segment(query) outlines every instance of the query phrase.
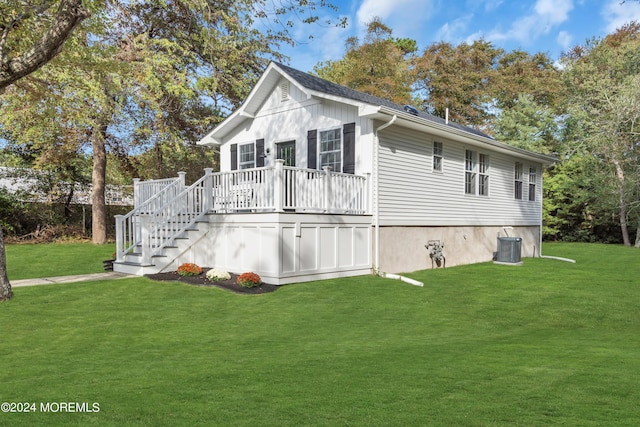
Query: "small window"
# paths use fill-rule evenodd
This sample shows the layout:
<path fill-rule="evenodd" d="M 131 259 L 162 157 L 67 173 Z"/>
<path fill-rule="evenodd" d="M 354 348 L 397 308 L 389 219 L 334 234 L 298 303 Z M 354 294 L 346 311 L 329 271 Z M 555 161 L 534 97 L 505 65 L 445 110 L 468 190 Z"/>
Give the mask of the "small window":
<path fill-rule="evenodd" d="M 239 163 L 240 169 L 247 169 L 255 167 L 255 146 L 254 142 L 249 144 L 239 145 Z"/>
<path fill-rule="evenodd" d="M 319 137 L 320 141 L 319 146 L 319 168 L 321 169 L 326 166 L 331 167 L 331 170 L 335 172 L 342 172 L 342 133 L 340 128 L 326 131 L 319 131 Z"/>
<path fill-rule="evenodd" d="M 476 160 L 477 153 L 470 150 L 465 150 L 465 194 L 471 194 L 475 195 L 476 191 L 476 181 L 477 177 Z"/>
<path fill-rule="evenodd" d="M 537 169 L 534 167 L 530 167 L 529 172 L 529 189 L 528 200 L 531 201 L 535 201 L 536 199 L 536 191 L 537 173 Z"/>
<path fill-rule="evenodd" d="M 433 172 L 442 172 L 443 164 L 443 144 L 440 142 L 433 142 L 433 162 L 432 164 Z"/>
<path fill-rule="evenodd" d="M 489 155 L 481 153 L 478 155 L 479 177 L 479 183 L 478 194 L 482 196 L 489 196 Z"/>
<path fill-rule="evenodd" d="M 519 162 L 515 163 L 514 187 L 514 198 L 517 200 L 523 200 L 523 164 Z"/>

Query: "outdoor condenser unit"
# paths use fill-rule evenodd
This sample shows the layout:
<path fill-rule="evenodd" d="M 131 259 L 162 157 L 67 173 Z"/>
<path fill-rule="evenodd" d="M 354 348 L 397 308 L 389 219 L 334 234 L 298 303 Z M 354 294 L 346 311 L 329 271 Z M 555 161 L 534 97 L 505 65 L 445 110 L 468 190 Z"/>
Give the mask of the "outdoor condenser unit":
<path fill-rule="evenodd" d="M 511 263 L 516 264 L 521 262 L 521 251 L 522 237 L 498 237 L 498 245 L 496 257 L 496 262 Z"/>

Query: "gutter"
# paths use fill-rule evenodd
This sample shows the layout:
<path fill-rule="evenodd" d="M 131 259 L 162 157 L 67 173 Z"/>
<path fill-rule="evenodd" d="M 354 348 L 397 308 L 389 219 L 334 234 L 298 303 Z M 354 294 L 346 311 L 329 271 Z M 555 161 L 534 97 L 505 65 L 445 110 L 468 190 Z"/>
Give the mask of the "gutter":
<path fill-rule="evenodd" d="M 457 128 L 447 124 L 435 122 L 424 118 L 407 113 L 400 112 L 389 107 L 380 106 L 375 109 L 368 111 L 369 115 L 373 113 L 383 114 L 389 116 L 398 117 L 403 120 L 424 127 L 428 127 L 437 132 L 439 132 L 441 137 L 452 139 L 453 135 L 458 138 L 463 138 L 467 141 L 457 141 L 468 143 L 472 141 L 478 144 L 482 144 L 491 146 L 501 151 L 510 153 L 512 155 L 538 161 L 546 165 L 551 165 L 557 163 L 558 159 L 550 156 L 533 152 L 517 147 L 506 144 L 496 140 L 471 133 Z"/>

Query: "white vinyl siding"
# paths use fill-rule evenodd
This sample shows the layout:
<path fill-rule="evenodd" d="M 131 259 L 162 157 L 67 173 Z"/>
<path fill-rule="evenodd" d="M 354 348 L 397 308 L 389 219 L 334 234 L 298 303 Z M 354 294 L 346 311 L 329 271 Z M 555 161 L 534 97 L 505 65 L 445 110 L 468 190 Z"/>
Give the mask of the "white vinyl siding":
<path fill-rule="evenodd" d="M 463 187 L 465 179 L 466 147 L 461 143 L 448 140 L 443 141 L 443 173 L 433 174 L 430 168 L 424 166 L 432 161 L 432 143 L 425 140 L 425 135 L 411 130 L 393 127 L 380 132 L 380 217 L 381 225 L 428 225 L 437 226 L 460 225 L 490 225 L 505 226 L 539 225 L 541 213 L 540 203 L 517 203 L 514 199 L 513 187 L 515 158 L 503 153 L 483 151 L 490 160 L 490 197 L 464 197 Z M 538 189 L 540 177 L 538 173 Z"/>
<path fill-rule="evenodd" d="M 372 172 L 372 165 L 370 160 L 373 156 L 372 151 L 371 120 L 359 118 L 357 107 L 331 101 L 320 102 L 316 100 L 309 100 L 296 85 L 290 84 L 289 102 L 281 102 L 279 88 L 275 89 L 265 105 L 256 115 L 255 119 L 247 122 L 248 126 L 241 126 L 231 135 L 225 141 L 221 149 L 221 171 L 227 171 L 231 168 L 229 152 L 231 145 L 235 143 L 240 145 L 250 141 L 265 138 L 265 147 L 275 151 L 274 141 L 295 140 L 302 142 L 306 142 L 307 132 L 311 129 L 325 130 L 336 129 L 341 129 L 345 123 L 356 123 L 356 128 L 366 135 L 363 139 L 360 135 L 356 144 L 356 157 L 355 174 L 359 175 Z M 309 167 L 317 169 L 318 165 L 307 165 L 307 143 L 300 143 L 296 147 L 296 166 L 304 168 Z M 280 123 L 286 123 L 286 126 L 274 126 L 274 120 Z M 265 159 L 268 166 L 275 156 Z M 318 131 L 318 142 L 320 136 Z"/>

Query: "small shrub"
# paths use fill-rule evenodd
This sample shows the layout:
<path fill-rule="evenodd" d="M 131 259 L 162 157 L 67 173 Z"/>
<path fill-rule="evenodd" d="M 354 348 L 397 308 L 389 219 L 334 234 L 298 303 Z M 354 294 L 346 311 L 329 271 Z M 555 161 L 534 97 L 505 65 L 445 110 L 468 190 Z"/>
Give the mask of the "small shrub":
<path fill-rule="evenodd" d="M 231 277 L 229 273 L 223 270 L 216 269 L 212 269 L 206 272 L 206 278 L 211 281 L 220 281 L 229 280 Z"/>
<path fill-rule="evenodd" d="M 191 263 L 185 263 L 181 265 L 177 268 L 177 273 L 182 276 L 194 276 L 198 275 L 202 273 L 202 268 L 195 264 Z"/>
<path fill-rule="evenodd" d="M 247 288 L 251 288 L 259 286 L 262 282 L 260 277 L 257 273 L 248 272 L 240 275 L 237 279 L 237 283 L 242 286 Z"/>

